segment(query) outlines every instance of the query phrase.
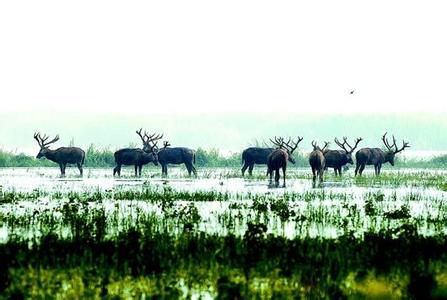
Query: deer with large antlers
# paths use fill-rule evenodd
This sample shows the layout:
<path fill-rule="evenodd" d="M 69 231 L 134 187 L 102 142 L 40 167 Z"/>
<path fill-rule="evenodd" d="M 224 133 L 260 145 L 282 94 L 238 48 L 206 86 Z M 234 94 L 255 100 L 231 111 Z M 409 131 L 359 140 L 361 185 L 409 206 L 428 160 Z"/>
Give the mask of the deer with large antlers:
<path fill-rule="evenodd" d="M 267 162 L 267 175 L 270 175 L 269 181 L 272 185 L 273 171 L 275 172 L 275 183 L 278 187 L 280 177 L 279 170 L 282 169 L 283 175 L 283 187 L 287 186 L 286 185 L 286 176 L 287 162 L 289 161 L 295 165 L 295 160 L 291 154 L 297 149 L 298 145 L 303 139 L 302 137 L 298 137 L 296 142 L 292 141 L 290 137 L 286 143 L 283 138 L 277 138 L 276 136 L 274 140 L 270 139 L 273 144 L 277 146 L 277 149 L 276 149 L 268 155 Z"/>
<path fill-rule="evenodd" d="M 47 135 L 41 136 L 40 133 L 35 133 L 34 138 L 38 143 L 40 147 L 40 150 L 36 157 L 38 159 L 44 157 L 50 160 L 59 164 L 60 169 L 61 173 L 61 177 L 65 177 L 65 171 L 67 164 L 76 164 L 80 172 L 81 177 L 83 174 L 83 166 L 85 159 L 85 152 L 81 149 L 77 147 L 61 147 L 55 150 L 49 149 L 49 145 L 54 143 L 59 140 L 59 135 L 56 135 L 56 137 L 49 141 L 47 141 L 49 137 Z"/>
<path fill-rule="evenodd" d="M 163 135 L 154 134 L 148 135 L 146 132 L 142 133 L 142 128 L 135 132 L 138 134 L 141 139 L 143 143 L 143 149 L 137 148 L 126 148 L 118 150 L 114 154 L 115 162 L 116 166 L 113 170 L 113 175 L 121 176 L 121 169 L 122 165 L 128 166 L 133 164 L 135 171 L 135 177 L 141 176 L 142 168 L 145 165 L 151 162 L 157 166 L 158 164 L 157 148 L 156 150 L 157 141 L 161 139 Z M 151 146 L 148 145 L 152 142 Z"/>
<path fill-rule="evenodd" d="M 359 150 L 356 154 L 356 164 L 355 175 L 360 174 L 361 176 L 366 164 L 367 165 L 374 165 L 375 175 L 380 175 L 382 164 L 389 162 L 394 167 L 394 163 L 395 155 L 407 148 L 410 147 L 408 142 L 403 141 L 403 144 L 401 148 L 397 147 L 395 138 L 393 135 L 393 144 L 390 145 L 387 136 L 386 138 L 387 132 L 382 136 L 382 140 L 386 148 L 385 151 L 379 148 L 363 148 Z"/>
<path fill-rule="evenodd" d="M 362 140 L 362 138 L 358 138 L 356 139 L 353 147 L 349 144 L 346 137 L 343 137 L 343 142 L 341 142 L 335 137 L 334 142 L 343 150 L 327 150 L 323 152 L 325 159 L 325 168 L 334 168 L 335 175 L 341 176 L 342 172 L 342 167 L 349 163 L 349 164 L 353 164 L 352 154 Z"/>
<path fill-rule="evenodd" d="M 252 176 L 253 169 L 255 164 L 266 165 L 268 162 L 268 156 L 277 148 L 267 147 L 269 148 L 259 147 L 250 147 L 245 149 L 242 153 L 242 161 L 244 164 L 241 170 L 244 177 L 247 168 L 249 176 Z M 292 156 L 289 156 L 289 162 L 295 163 Z M 270 139 L 271 142 L 277 147 L 278 147 L 277 143 Z"/>
<path fill-rule="evenodd" d="M 326 152 L 329 144 L 329 142 L 325 142 L 325 146 L 322 148 L 319 147 L 315 141 L 312 141 L 313 151 L 310 153 L 309 158 L 309 163 L 311 167 L 313 176 L 313 185 L 315 186 L 317 174 L 318 175 L 321 184 L 323 182 L 324 168 L 325 170 L 326 162 L 324 152 Z"/>
<path fill-rule="evenodd" d="M 197 173 L 195 166 L 194 167 L 196 156 L 195 151 L 189 148 L 185 147 L 169 147 L 171 146 L 168 141 L 165 141 L 162 149 L 157 149 L 158 161 L 162 168 L 162 175 L 167 177 L 168 164 L 184 164 L 190 177 L 192 172 L 196 177 Z M 149 142 L 146 147 L 152 147 L 153 145 Z"/>

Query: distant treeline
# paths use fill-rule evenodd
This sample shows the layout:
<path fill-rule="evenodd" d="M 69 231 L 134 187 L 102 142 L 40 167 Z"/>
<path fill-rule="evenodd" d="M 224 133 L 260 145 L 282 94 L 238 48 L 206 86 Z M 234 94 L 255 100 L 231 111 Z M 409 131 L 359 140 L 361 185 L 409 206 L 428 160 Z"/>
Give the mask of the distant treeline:
<path fill-rule="evenodd" d="M 241 153 L 235 153 L 225 156 L 219 153 L 218 149 L 204 149 L 200 148 L 196 150 L 196 167 L 242 167 Z M 5 151 L 0 149 L 0 167 L 53 167 L 57 164 L 46 159 L 39 160 L 32 156 L 21 153 L 16 153 Z M 85 167 L 102 168 L 112 167 L 115 165 L 114 160 L 114 151 L 107 149 L 102 149 L 91 145 L 86 152 Z M 422 168 L 447 168 L 447 154 L 429 159 L 419 159 L 397 158 L 396 167 Z M 306 155 L 301 153 L 293 153 L 296 160 L 296 165 L 289 164 L 289 167 L 308 167 L 308 159 Z"/>

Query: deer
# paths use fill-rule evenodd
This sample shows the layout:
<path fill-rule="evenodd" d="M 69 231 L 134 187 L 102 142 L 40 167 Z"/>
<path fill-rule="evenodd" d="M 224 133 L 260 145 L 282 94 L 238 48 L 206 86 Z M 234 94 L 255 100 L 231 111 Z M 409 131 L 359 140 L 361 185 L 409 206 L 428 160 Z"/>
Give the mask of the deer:
<path fill-rule="evenodd" d="M 245 149 L 242 153 L 242 161 L 244 164 L 241 170 L 242 174 L 243 177 L 248 167 L 248 172 L 249 176 L 252 176 L 252 172 L 255 164 L 257 164 L 266 165 L 268 161 L 268 156 L 276 149 L 274 148 L 249 147 Z"/>
<path fill-rule="evenodd" d="M 303 139 L 302 137 L 298 137 L 297 141 L 295 142 L 290 138 L 286 143 L 283 138 L 279 138 L 275 137 L 274 140 L 270 139 L 273 144 L 277 146 L 275 150 L 268 155 L 267 160 L 267 176 L 270 176 L 269 180 L 269 184 L 272 185 L 273 171 L 275 172 L 275 183 L 278 187 L 280 177 L 279 170 L 282 169 L 283 175 L 283 187 L 286 187 L 286 176 L 287 162 L 289 161 L 295 165 L 295 160 L 292 155 L 297 148 L 299 144 Z"/>
<path fill-rule="evenodd" d="M 47 141 L 49 137 L 46 135 L 43 136 L 39 133 L 34 133 L 34 138 L 38 143 L 40 150 L 36 157 L 38 159 L 43 157 L 59 164 L 60 169 L 61 173 L 61 177 L 65 177 L 65 171 L 67 164 L 76 164 L 79 170 L 81 178 L 83 175 L 83 165 L 85 161 L 85 152 L 81 149 L 77 147 L 61 147 L 55 150 L 51 150 L 48 146 L 58 141 L 59 139 L 59 135 L 56 135 L 51 141 Z"/>
<path fill-rule="evenodd" d="M 382 140 L 387 150 L 385 151 L 379 148 L 363 148 L 359 150 L 356 154 L 356 162 L 355 177 L 358 173 L 361 176 L 366 165 L 374 165 L 375 175 L 378 176 L 380 175 L 382 164 L 389 162 L 394 167 L 394 163 L 395 155 L 401 152 L 405 149 L 410 147 L 409 143 L 403 140 L 403 146 L 399 149 L 396 144 L 396 140 L 393 134 L 393 144 L 390 144 L 386 136 L 388 132 L 384 132 L 386 133 L 382 136 Z"/>
<path fill-rule="evenodd" d="M 135 173 L 135 177 L 141 177 L 142 167 L 147 164 L 151 162 L 156 166 L 158 165 L 158 159 L 157 155 L 156 150 L 157 141 L 161 139 L 164 135 L 154 134 L 148 135 L 145 131 L 142 135 L 142 127 L 136 131 L 143 143 L 143 149 L 135 148 L 126 148 L 118 150 L 114 153 L 115 163 L 116 165 L 113 170 L 113 177 L 117 174 L 121 177 L 121 171 L 122 165 L 128 166 L 129 165 L 134 165 Z M 152 142 L 154 144 L 151 146 L 147 146 Z"/>
<path fill-rule="evenodd" d="M 169 164 L 185 164 L 187 170 L 190 177 L 192 172 L 197 177 L 197 172 L 195 166 L 194 167 L 196 156 L 195 151 L 189 148 L 185 147 L 170 147 L 171 145 L 168 141 L 164 141 L 163 148 L 160 149 L 156 149 L 158 160 L 162 168 L 162 176 L 167 177 L 168 172 L 168 168 L 167 168 Z M 149 141 L 146 146 L 147 148 L 152 146 Z"/>
<path fill-rule="evenodd" d="M 335 175 L 342 176 L 342 167 L 349 163 L 349 164 L 353 164 L 352 154 L 362 140 L 362 138 L 357 138 L 353 147 L 349 144 L 346 137 L 343 137 L 343 144 L 335 137 L 334 142 L 343 150 L 327 150 L 323 152 L 325 159 L 325 168 L 334 168 Z"/>
<path fill-rule="evenodd" d="M 242 153 L 242 161 L 244 164 L 241 170 L 243 176 L 245 176 L 245 172 L 248 167 L 248 172 L 249 176 L 252 176 L 252 172 L 255 164 L 266 165 L 268 162 L 268 156 L 276 149 L 271 147 L 266 148 L 260 147 L 250 147 L 245 149 Z M 289 162 L 293 163 L 293 157 L 289 155 Z"/>
<path fill-rule="evenodd" d="M 314 140 L 313 142 L 312 140 L 313 151 L 310 153 L 309 158 L 309 163 L 311 167 L 313 176 L 313 184 L 315 187 L 316 178 L 318 174 L 320 181 L 321 184 L 323 181 L 324 170 L 325 168 L 326 162 L 324 154 L 329 144 L 329 142 L 325 142 L 325 146 L 321 149 Z"/>

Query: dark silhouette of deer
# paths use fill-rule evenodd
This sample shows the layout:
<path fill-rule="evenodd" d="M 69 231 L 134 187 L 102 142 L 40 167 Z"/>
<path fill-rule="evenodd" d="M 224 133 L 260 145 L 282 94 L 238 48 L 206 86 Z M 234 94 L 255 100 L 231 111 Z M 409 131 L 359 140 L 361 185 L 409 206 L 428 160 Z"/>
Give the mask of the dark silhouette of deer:
<path fill-rule="evenodd" d="M 168 147 L 171 146 L 168 141 L 165 141 L 162 149 L 157 150 L 158 160 L 162 168 L 162 175 L 167 177 L 167 168 L 169 164 L 185 164 L 186 168 L 190 177 L 192 172 L 197 177 L 197 172 L 194 166 L 195 162 L 196 155 L 194 150 L 184 147 Z M 148 142 L 147 147 L 152 147 Z"/>
<path fill-rule="evenodd" d="M 151 162 L 157 166 L 158 162 L 157 154 L 155 149 L 157 144 L 157 140 L 161 139 L 163 135 L 154 135 L 156 134 L 149 135 L 145 132 L 143 137 L 142 129 L 135 132 L 140 136 L 143 143 L 143 149 L 135 148 L 126 148 L 118 150 L 114 154 L 115 162 L 116 166 L 113 170 L 113 175 L 121 176 L 121 171 L 122 165 L 128 166 L 133 165 L 135 169 L 135 177 L 140 176 L 141 178 L 142 167 L 147 164 Z M 149 142 L 152 142 L 154 146 L 148 147 Z"/>
<path fill-rule="evenodd" d="M 65 177 L 65 171 L 67 164 L 76 164 L 80 172 L 80 176 L 83 176 L 83 165 L 85 161 L 85 152 L 81 149 L 77 147 L 61 147 L 55 150 L 52 150 L 48 148 L 49 145 L 54 143 L 59 140 L 59 135 L 56 135 L 56 137 L 50 141 L 47 141 L 49 137 L 45 135 L 42 137 L 39 133 L 35 133 L 34 138 L 38 143 L 40 147 L 40 150 L 36 157 L 38 159 L 44 157 L 50 160 L 59 164 L 60 169 L 61 173 L 61 177 Z"/>
<path fill-rule="evenodd" d="M 323 178 L 325 166 L 326 163 L 324 154 L 323 154 L 326 150 L 329 143 L 325 141 L 325 146 L 321 149 L 314 140 L 313 142 L 312 140 L 313 151 L 310 153 L 309 158 L 309 163 L 311 167 L 313 176 L 313 184 L 315 187 L 316 178 L 318 174 L 320 181 L 321 184 L 323 182 Z"/>
<path fill-rule="evenodd" d="M 274 141 L 270 139 L 273 144 L 277 146 L 277 149 L 276 149 L 268 155 L 267 162 L 267 176 L 270 176 L 269 180 L 269 184 L 272 184 L 273 170 L 275 173 L 275 185 L 278 186 L 280 177 L 279 170 L 282 169 L 283 175 L 283 187 L 287 186 L 286 185 L 286 176 L 287 162 L 289 161 L 294 164 L 295 162 L 294 158 L 292 157 L 292 153 L 297 149 L 298 145 L 303 139 L 302 137 L 298 137 L 297 141 L 293 142 L 290 137 L 287 143 L 283 138 L 279 138 L 275 137 Z"/>
<path fill-rule="evenodd" d="M 366 164 L 367 165 L 374 165 L 375 173 L 376 176 L 380 175 L 381 168 L 383 163 L 389 162 L 394 167 L 394 159 L 396 154 L 402 151 L 406 148 L 410 147 L 408 142 L 403 141 L 403 146 L 399 149 L 397 148 L 396 141 L 395 137 L 393 135 L 393 143 L 391 146 L 386 136 L 388 134 L 386 133 L 382 136 L 382 140 L 387 150 L 385 151 L 379 148 L 363 148 L 359 150 L 356 154 L 356 164 L 355 175 L 360 174 L 361 176 Z"/>
<path fill-rule="evenodd" d="M 362 138 L 357 138 L 353 147 L 347 142 L 347 138 L 343 136 L 343 144 L 336 138 L 334 140 L 337 145 L 344 150 L 327 150 L 323 152 L 325 159 L 325 168 L 334 168 L 335 175 L 341 176 L 342 172 L 342 167 L 349 163 L 349 164 L 353 164 L 352 153 L 356 149 Z"/>
<path fill-rule="evenodd" d="M 268 156 L 276 149 L 274 148 L 249 147 L 242 152 L 242 161 L 244 164 L 241 170 L 242 172 L 242 176 L 244 176 L 247 169 L 248 167 L 248 172 L 249 176 L 252 176 L 252 172 L 255 164 L 267 164 L 268 160 Z"/>
<path fill-rule="evenodd" d="M 242 161 L 244 164 L 241 170 L 242 174 L 243 177 L 248 167 L 248 172 L 249 176 L 252 176 L 252 172 L 255 164 L 267 165 L 268 161 L 268 156 L 276 149 L 274 148 L 251 147 L 245 149 L 242 153 Z M 293 158 L 292 156 L 289 156 L 289 162 L 292 162 Z"/>

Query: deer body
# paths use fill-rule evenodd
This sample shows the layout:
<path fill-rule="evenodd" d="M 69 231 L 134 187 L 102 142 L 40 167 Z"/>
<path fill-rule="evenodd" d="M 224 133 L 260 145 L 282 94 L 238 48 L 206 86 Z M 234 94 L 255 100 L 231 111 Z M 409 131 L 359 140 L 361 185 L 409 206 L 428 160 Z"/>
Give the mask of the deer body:
<path fill-rule="evenodd" d="M 311 167 L 313 176 L 313 185 L 315 185 L 317 175 L 319 178 L 320 182 L 323 182 L 324 168 L 325 170 L 326 162 L 324 154 L 324 153 L 329 143 L 326 142 L 325 147 L 324 145 L 323 149 L 319 148 L 315 142 L 312 142 L 312 146 L 314 147 L 314 150 L 310 153 L 309 158 L 309 163 Z"/>
<path fill-rule="evenodd" d="M 335 175 L 341 176 L 342 172 L 342 167 L 349 163 L 349 164 L 353 164 L 352 155 L 353 151 L 355 150 L 359 143 L 363 139 L 359 138 L 355 141 L 354 147 L 351 147 L 348 143 L 346 137 L 343 138 L 343 143 L 340 143 L 337 138 L 334 139 L 335 143 L 340 146 L 344 150 L 326 150 L 323 152 L 325 159 L 325 168 L 334 168 Z"/>
<path fill-rule="evenodd" d="M 283 175 L 283 185 L 285 188 L 286 184 L 286 176 L 287 162 L 289 158 L 289 156 L 286 150 L 282 149 L 275 149 L 268 157 L 267 168 L 267 173 L 270 177 L 270 184 L 272 183 L 273 171 L 275 171 L 275 182 L 278 186 L 280 177 L 279 170 L 282 169 Z"/>
<path fill-rule="evenodd" d="M 118 150 L 114 153 L 115 161 L 116 165 L 113 171 L 113 175 L 118 174 L 118 176 L 121 176 L 121 169 L 122 165 L 128 166 L 133 164 L 135 168 L 135 177 L 141 176 L 142 168 L 145 165 L 151 162 L 155 165 L 158 165 L 157 158 L 154 153 L 148 153 L 138 148 L 126 148 Z"/>
<path fill-rule="evenodd" d="M 166 146 L 158 151 L 157 156 L 158 154 L 158 161 L 162 167 L 162 175 L 167 176 L 167 168 L 168 164 L 185 164 L 189 175 L 191 175 L 191 171 L 194 175 L 198 175 L 194 166 L 195 162 L 195 151 L 191 149 L 184 147 L 170 147 Z"/>
<path fill-rule="evenodd" d="M 81 149 L 77 147 L 61 147 L 57 149 L 53 150 L 49 149 L 48 146 L 53 143 L 59 140 L 58 134 L 51 142 L 46 142 L 48 136 L 41 137 L 39 132 L 39 134 L 34 134 L 34 137 L 37 141 L 40 147 L 40 150 L 36 157 L 38 159 L 43 157 L 59 164 L 60 169 L 62 177 L 65 176 L 65 172 L 67 164 L 76 164 L 80 172 L 81 177 L 83 174 L 83 165 L 85 161 L 85 152 Z"/>
<path fill-rule="evenodd" d="M 267 157 L 267 176 L 269 176 L 269 183 L 272 184 L 273 171 L 275 174 L 275 183 L 278 187 L 280 176 L 279 172 L 282 168 L 283 176 L 283 187 L 287 186 L 286 185 L 286 176 L 287 162 L 289 161 L 295 165 L 295 161 L 292 155 L 293 151 L 297 150 L 298 144 L 304 139 L 299 136 L 297 142 L 291 142 L 291 138 L 289 138 L 288 142 L 284 142 L 284 138 L 276 138 L 275 136 L 275 141 L 271 140 L 273 144 L 279 148 L 273 150 Z"/>
<path fill-rule="evenodd" d="M 359 174 L 361 176 L 366 165 L 374 165 L 375 173 L 376 176 L 380 175 L 382 164 L 389 162 L 394 167 L 394 159 L 396 154 L 402 151 L 406 148 L 410 147 L 408 143 L 404 141 L 402 148 L 398 149 L 396 143 L 394 136 L 393 137 L 393 143 L 391 146 L 389 143 L 385 133 L 382 138 L 383 142 L 387 149 L 386 151 L 379 148 L 363 148 L 359 150 L 356 154 L 356 164 L 355 175 Z"/>
<path fill-rule="evenodd" d="M 128 166 L 129 165 L 134 165 L 135 173 L 135 177 L 140 176 L 141 178 L 142 166 L 152 162 L 156 165 L 158 165 L 158 160 L 157 155 L 155 149 L 157 143 L 156 141 L 162 138 L 162 135 L 155 136 L 155 134 L 149 135 L 145 132 L 143 136 L 141 128 L 135 132 L 140 136 L 143 143 L 143 149 L 135 148 L 126 148 L 118 150 L 114 154 L 115 162 L 116 166 L 113 170 L 113 177 L 117 174 L 121 177 L 121 169 L 122 165 Z M 154 143 L 153 146 L 149 145 L 150 141 Z"/>
<path fill-rule="evenodd" d="M 251 176 L 255 164 L 267 164 L 269 155 L 276 150 L 273 148 L 272 148 L 249 147 L 242 152 L 242 161 L 244 164 L 241 170 L 242 171 L 242 175 L 243 177 L 248 167 L 248 170 L 249 176 Z"/>

